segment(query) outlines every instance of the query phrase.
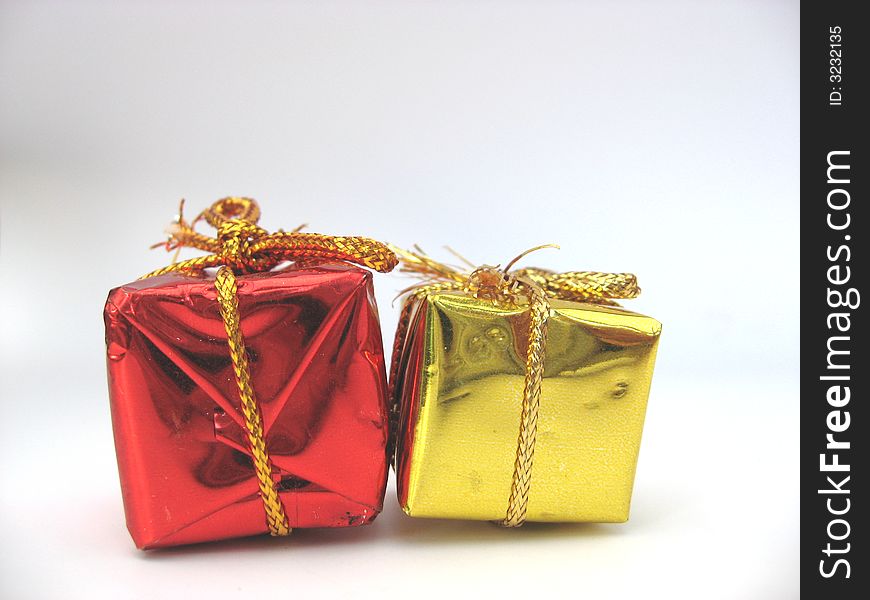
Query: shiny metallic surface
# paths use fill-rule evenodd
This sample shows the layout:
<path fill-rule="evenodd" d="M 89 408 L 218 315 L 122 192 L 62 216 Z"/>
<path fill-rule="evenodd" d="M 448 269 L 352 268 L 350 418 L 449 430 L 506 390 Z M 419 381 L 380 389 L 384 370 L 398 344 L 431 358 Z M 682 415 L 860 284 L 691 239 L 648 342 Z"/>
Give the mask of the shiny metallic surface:
<path fill-rule="evenodd" d="M 523 392 L 529 319 L 528 306 L 507 306 L 452 291 L 407 299 L 414 304 L 397 375 L 397 392 L 401 401 L 397 463 L 399 502 L 410 516 L 500 521 L 503 517 L 510 494 Z M 645 412 L 661 325 L 655 320 L 620 308 L 552 299 L 545 353 L 545 367 L 527 521 L 627 521 Z"/>
<path fill-rule="evenodd" d="M 245 426 L 212 277 L 167 274 L 132 283 L 111 291 L 105 312 L 110 397 L 116 447 L 128 528 L 140 549 L 267 533 L 268 529 L 245 434 Z M 369 272 L 347 264 L 324 264 L 242 276 L 237 279 L 241 328 L 248 350 L 252 380 L 263 416 L 266 443 L 277 475 L 277 487 L 291 527 L 337 527 L 367 524 L 381 511 L 386 479 L 387 414 L 385 369 L 380 329 Z"/>

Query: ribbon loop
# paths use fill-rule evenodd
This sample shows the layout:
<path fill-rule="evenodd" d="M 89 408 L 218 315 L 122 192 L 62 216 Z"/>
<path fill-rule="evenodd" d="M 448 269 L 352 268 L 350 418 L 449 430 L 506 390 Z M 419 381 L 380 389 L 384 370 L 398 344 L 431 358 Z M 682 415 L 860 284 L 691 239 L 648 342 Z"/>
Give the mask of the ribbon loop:
<path fill-rule="evenodd" d="M 237 219 L 245 221 L 254 225 L 258 223 L 261 213 L 259 206 L 253 199 L 244 197 L 227 197 L 217 201 L 210 207 L 203 212 L 201 216 L 208 224 L 217 229 L 219 229 L 222 222 L 231 219 Z"/>

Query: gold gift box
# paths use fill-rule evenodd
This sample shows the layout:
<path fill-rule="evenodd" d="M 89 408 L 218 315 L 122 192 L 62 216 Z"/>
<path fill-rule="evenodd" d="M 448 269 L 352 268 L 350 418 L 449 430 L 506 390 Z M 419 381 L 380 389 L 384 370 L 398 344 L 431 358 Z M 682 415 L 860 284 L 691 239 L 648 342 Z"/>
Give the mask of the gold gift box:
<path fill-rule="evenodd" d="M 396 462 L 399 503 L 410 516 L 500 521 L 504 519 L 510 495 L 520 423 L 530 319 L 528 305 L 507 306 L 454 291 L 409 296 L 407 329 L 395 377 L 395 396 L 400 405 Z M 646 407 L 661 326 L 657 320 L 613 306 L 581 303 L 552 299 L 545 346 L 544 375 L 526 520 L 554 522 L 622 522 L 627 521 Z"/>

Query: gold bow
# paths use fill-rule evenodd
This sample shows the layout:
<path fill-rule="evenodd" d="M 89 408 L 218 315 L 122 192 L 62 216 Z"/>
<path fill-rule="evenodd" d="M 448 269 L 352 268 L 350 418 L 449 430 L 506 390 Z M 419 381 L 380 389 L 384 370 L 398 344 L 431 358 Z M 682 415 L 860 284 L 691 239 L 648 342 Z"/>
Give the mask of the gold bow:
<path fill-rule="evenodd" d="M 526 361 L 523 399 L 511 491 L 505 518 L 499 523 L 506 527 L 519 527 L 525 522 L 531 482 L 544 363 L 547 321 L 550 315 L 550 298 L 581 302 L 616 305 L 615 300 L 635 298 L 641 293 L 634 274 L 582 271 L 561 273 L 535 268 L 511 270 L 514 264 L 530 253 L 553 245 L 543 245 L 523 252 L 503 267 L 485 265 L 478 267 L 450 249 L 469 269 L 462 269 L 433 260 L 415 245 L 413 252 L 390 246 L 401 259 L 400 271 L 413 274 L 424 281 L 402 291 L 421 298 L 431 293 L 447 291 L 457 291 L 496 303 L 519 304 L 525 296 L 530 309 L 530 327 Z M 394 433 L 398 434 L 398 400 L 395 387 L 400 353 L 405 344 L 411 312 L 411 302 L 405 302 L 401 312 L 393 350 L 390 378 L 391 418 Z"/>
<path fill-rule="evenodd" d="M 291 531 L 284 507 L 276 487 L 273 466 L 266 446 L 262 415 L 252 387 L 245 342 L 240 327 L 237 292 L 236 274 L 267 271 L 286 261 L 303 259 L 344 260 L 382 272 L 393 270 L 399 260 L 385 244 L 363 237 L 343 237 L 299 232 L 301 227 L 289 232 L 270 233 L 256 225 L 261 212 L 256 202 L 250 198 L 228 197 L 218 201 L 197 216 L 191 224 L 183 218 L 183 200 L 179 208 L 179 214 L 168 230 L 169 239 L 154 246 L 164 246 L 168 250 L 179 250 L 183 247 L 199 248 L 211 254 L 171 264 L 141 277 L 146 278 L 172 272 L 201 274 L 205 268 L 219 267 L 215 280 L 220 311 L 225 328 L 247 431 L 247 437 L 270 532 L 274 536 L 288 535 Z M 217 230 L 217 237 L 213 238 L 196 232 L 193 227 L 202 219 Z"/>

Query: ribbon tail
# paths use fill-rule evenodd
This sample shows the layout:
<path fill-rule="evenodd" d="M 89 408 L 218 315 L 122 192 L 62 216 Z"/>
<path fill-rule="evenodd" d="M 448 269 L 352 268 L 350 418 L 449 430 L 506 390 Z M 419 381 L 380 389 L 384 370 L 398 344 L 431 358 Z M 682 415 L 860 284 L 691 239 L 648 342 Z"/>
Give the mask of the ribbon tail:
<path fill-rule="evenodd" d="M 354 263 L 379 272 L 389 272 L 398 264 L 398 258 L 386 245 L 368 238 L 355 236 L 333 236 L 311 233 L 296 233 L 276 232 L 253 244 L 251 249 L 252 255 L 263 254 L 287 259 L 314 258 L 336 259 Z"/>

